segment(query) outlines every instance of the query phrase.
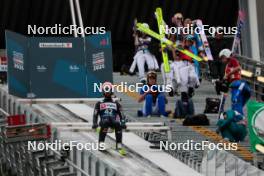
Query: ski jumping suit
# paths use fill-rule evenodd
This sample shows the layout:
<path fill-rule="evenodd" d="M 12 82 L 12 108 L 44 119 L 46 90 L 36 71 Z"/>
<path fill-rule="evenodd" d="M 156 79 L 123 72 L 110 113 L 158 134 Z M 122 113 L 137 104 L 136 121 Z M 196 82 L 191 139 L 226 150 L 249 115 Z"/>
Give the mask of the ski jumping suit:
<path fill-rule="evenodd" d="M 243 112 L 243 108 L 249 99 L 251 95 L 251 91 L 249 86 L 245 81 L 239 80 L 235 80 L 237 81 L 233 81 L 230 85 L 231 90 L 231 94 L 232 110 L 236 111 L 242 115 L 244 114 Z"/>
<path fill-rule="evenodd" d="M 122 129 L 124 124 L 122 124 L 123 119 L 124 121 L 124 116 L 122 115 L 121 106 L 117 101 L 115 101 L 111 98 L 104 98 L 103 100 L 96 103 L 94 111 L 93 120 L 93 124 L 97 126 L 98 116 L 99 115 L 100 116 L 100 120 L 99 124 L 101 128 L 99 134 L 99 142 L 104 142 L 106 137 L 107 131 L 109 127 L 115 129 L 116 141 L 116 143 L 121 143 L 122 141 Z"/>
<path fill-rule="evenodd" d="M 165 106 L 166 102 L 164 93 L 163 92 L 159 92 L 157 85 L 153 85 L 153 90 L 158 92 L 153 92 L 149 93 L 145 96 L 145 100 L 143 104 L 143 109 L 142 111 L 144 116 L 155 115 L 162 115 L 167 116 L 167 112 L 165 110 Z M 144 85 L 141 90 L 140 93 L 141 95 L 144 94 L 145 90 L 146 92 L 148 88 L 148 85 Z"/>
<path fill-rule="evenodd" d="M 129 70 L 132 74 L 134 72 L 136 65 L 137 65 L 139 73 L 139 79 L 142 80 L 145 76 L 145 67 L 144 69 L 145 63 L 147 63 L 148 69 L 149 70 L 159 69 L 158 63 L 156 58 L 153 54 L 152 55 L 148 49 L 148 46 L 151 41 L 151 38 L 149 37 L 144 38 L 140 37 L 138 39 L 137 51 L 134 57 L 134 60 Z"/>
<path fill-rule="evenodd" d="M 242 115 L 232 110 L 229 110 L 225 112 L 226 118 L 224 119 L 219 119 L 217 123 L 218 128 L 219 126 L 219 131 L 220 131 L 223 138 L 228 138 L 230 142 L 236 142 L 243 141 L 247 134 L 247 128 L 245 124 L 245 122 Z"/>

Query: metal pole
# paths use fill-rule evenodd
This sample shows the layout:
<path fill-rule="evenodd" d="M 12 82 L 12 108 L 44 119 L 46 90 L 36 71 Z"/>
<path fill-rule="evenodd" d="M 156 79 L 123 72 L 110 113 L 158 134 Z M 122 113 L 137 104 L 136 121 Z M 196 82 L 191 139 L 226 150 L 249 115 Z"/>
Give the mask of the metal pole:
<path fill-rule="evenodd" d="M 75 0 L 75 4 L 77 12 L 78 19 L 79 25 L 82 29 L 82 34 L 81 34 L 84 39 L 85 35 L 83 23 L 82 17 L 81 13 L 79 0 Z"/>
<path fill-rule="evenodd" d="M 74 7 L 73 0 L 69 0 L 70 7 L 71 13 L 72 23 L 74 26 L 75 29 L 77 27 L 76 22 L 75 12 Z M 74 37 L 78 37 L 76 29 L 74 31 Z"/>

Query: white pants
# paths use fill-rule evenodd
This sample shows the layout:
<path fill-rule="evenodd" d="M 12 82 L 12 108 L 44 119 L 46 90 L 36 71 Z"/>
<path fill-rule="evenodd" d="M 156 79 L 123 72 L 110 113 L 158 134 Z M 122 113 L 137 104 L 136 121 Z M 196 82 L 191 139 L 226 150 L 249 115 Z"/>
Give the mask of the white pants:
<path fill-rule="evenodd" d="M 164 69 L 164 63 L 161 64 L 161 71 L 163 80 L 163 84 L 166 85 L 171 85 L 172 87 L 172 81 L 174 77 L 173 78 L 173 73 L 172 62 L 169 61 L 170 67 L 170 72 L 166 73 Z"/>
<path fill-rule="evenodd" d="M 175 61 L 170 63 L 170 67 L 171 69 L 169 73 L 165 73 L 164 68 L 162 63 L 161 67 L 161 71 L 163 79 L 164 84 L 167 85 L 172 85 L 172 86 L 174 90 L 178 87 L 180 92 L 186 92 L 188 89 L 188 87 L 194 87 L 197 85 L 199 85 L 199 80 L 195 71 L 194 65 L 189 63 L 186 61 Z M 176 82 L 176 86 L 172 83 Z"/>
<path fill-rule="evenodd" d="M 180 61 L 173 61 L 175 62 L 169 61 L 170 67 L 170 72 L 168 73 L 165 72 L 164 68 L 164 64 L 162 63 L 161 67 L 161 71 L 164 85 L 168 85 L 172 87 L 174 91 L 178 89 L 181 82 L 179 70 L 179 68 L 185 66 L 185 63 Z"/>
<path fill-rule="evenodd" d="M 145 77 L 145 69 L 144 67 L 147 62 L 148 70 L 152 70 L 157 69 L 159 68 L 157 60 L 155 56 L 153 55 L 148 51 L 147 50 L 143 52 L 141 49 L 140 51 L 138 51 L 134 57 L 134 60 L 129 70 L 130 72 L 134 72 L 136 65 L 137 65 L 139 73 L 139 78 L 141 79 Z"/>

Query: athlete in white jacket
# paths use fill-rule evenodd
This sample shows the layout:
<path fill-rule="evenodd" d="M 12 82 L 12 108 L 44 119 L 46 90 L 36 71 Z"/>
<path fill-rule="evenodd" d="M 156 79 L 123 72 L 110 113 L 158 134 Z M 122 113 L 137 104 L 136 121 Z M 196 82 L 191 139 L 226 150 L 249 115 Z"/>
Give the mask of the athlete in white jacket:
<path fill-rule="evenodd" d="M 129 70 L 130 73 L 133 73 L 135 69 L 136 65 L 138 68 L 140 81 L 146 80 L 145 79 L 145 69 L 144 67 L 146 62 L 149 70 L 155 70 L 159 69 L 158 63 L 156 57 L 152 54 L 150 52 L 148 48 L 151 41 L 151 38 L 142 33 L 141 32 L 140 36 L 136 33 L 134 34 L 135 40 L 135 44 L 137 51 L 134 57 L 134 60 Z M 143 23 L 144 26 L 145 24 L 145 27 L 149 27 L 147 23 Z"/>
<path fill-rule="evenodd" d="M 161 69 L 164 85 L 171 85 L 174 91 L 176 91 L 178 89 L 179 92 L 186 92 L 186 93 L 190 90 L 188 89 L 193 89 L 198 86 L 200 85 L 199 79 L 195 71 L 195 69 L 194 64 L 190 61 L 186 60 L 182 60 L 180 56 L 181 54 L 176 52 L 175 50 L 172 50 L 173 54 L 174 61 L 172 62 L 170 62 L 170 66 L 171 70 L 169 73 L 165 73 L 163 68 L 163 64 L 161 65 Z"/>

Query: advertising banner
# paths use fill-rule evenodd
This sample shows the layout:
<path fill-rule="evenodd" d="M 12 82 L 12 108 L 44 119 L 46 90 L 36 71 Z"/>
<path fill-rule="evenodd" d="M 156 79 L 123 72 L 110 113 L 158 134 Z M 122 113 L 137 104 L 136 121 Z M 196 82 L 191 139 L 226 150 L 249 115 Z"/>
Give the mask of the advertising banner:
<path fill-rule="evenodd" d="M 6 31 L 5 36 L 6 34 L 6 44 L 8 63 L 8 90 L 10 94 L 21 97 L 27 97 L 29 92 L 30 92 L 29 77 L 29 66 L 30 62 L 28 54 L 28 38 L 22 35 L 10 31 Z"/>
<path fill-rule="evenodd" d="M 33 95 L 37 98 L 77 98 L 86 97 L 87 93 L 86 80 L 86 75 L 84 55 L 84 48 L 83 41 L 79 38 L 30 38 L 30 61 L 31 59 L 30 70 L 31 90 Z"/>
<path fill-rule="evenodd" d="M 113 74 L 112 53 L 111 38 L 111 34 L 112 33 L 108 32 L 106 34 L 102 35 L 93 35 L 87 36 L 85 41 L 86 45 L 86 49 L 85 53 L 86 53 L 87 75 L 87 77 L 88 97 L 98 97 L 102 96 L 101 93 L 95 90 L 95 85 L 99 85 L 99 83 L 102 83 L 106 81 L 112 82 L 113 81 L 113 77 L 112 72 Z"/>
<path fill-rule="evenodd" d="M 95 87 L 100 87 L 100 83 L 107 81 L 113 82 L 112 52 L 110 32 L 102 35 L 92 35 L 85 38 L 56 37 L 36 37 L 28 38 L 16 33 L 10 31 L 6 31 L 6 40 L 8 63 L 8 82 L 10 94 L 21 97 L 40 98 L 89 98 L 100 97 L 103 95 Z"/>

